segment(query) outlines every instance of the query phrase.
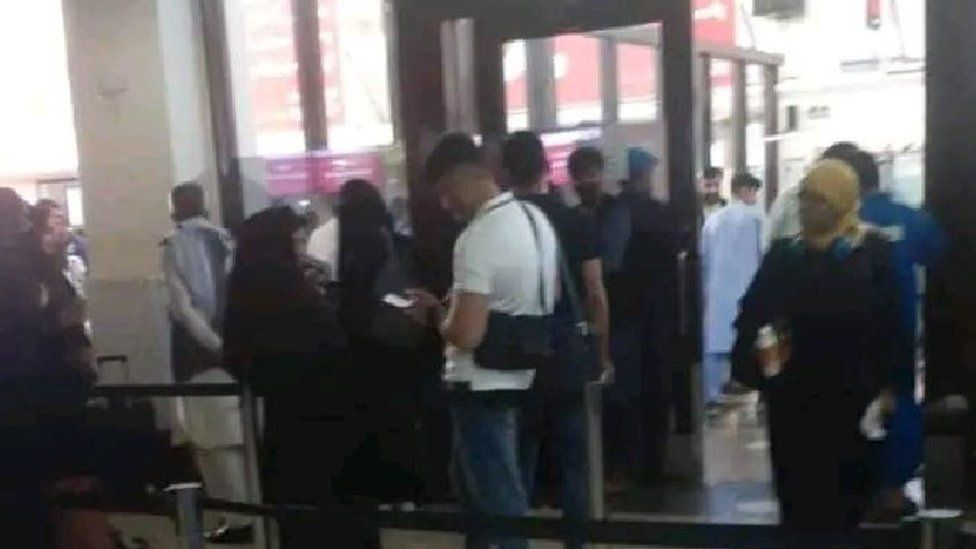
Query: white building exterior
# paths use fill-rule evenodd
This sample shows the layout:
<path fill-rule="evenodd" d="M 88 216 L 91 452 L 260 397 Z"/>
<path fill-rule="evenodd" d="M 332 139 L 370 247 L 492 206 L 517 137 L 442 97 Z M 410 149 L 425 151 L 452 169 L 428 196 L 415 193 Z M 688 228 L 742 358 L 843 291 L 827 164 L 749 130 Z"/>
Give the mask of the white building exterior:
<path fill-rule="evenodd" d="M 796 112 L 797 130 L 781 135 L 781 188 L 797 183 L 807 165 L 827 146 L 836 141 L 852 141 L 890 161 L 882 175 L 899 198 L 912 203 L 920 202 L 923 195 L 922 167 L 925 138 L 925 0 L 881 0 L 880 23 L 875 30 L 868 26 L 868 0 L 805 0 L 805 16 L 784 20 L 748 16 L 739 18 L 738 45 L 784 54 L 785 63 L 780 72 L 781 127 L 786 129 L 791 108 Z M 740 14 L 752 14 L 752 0 L 740 0 Z"/>

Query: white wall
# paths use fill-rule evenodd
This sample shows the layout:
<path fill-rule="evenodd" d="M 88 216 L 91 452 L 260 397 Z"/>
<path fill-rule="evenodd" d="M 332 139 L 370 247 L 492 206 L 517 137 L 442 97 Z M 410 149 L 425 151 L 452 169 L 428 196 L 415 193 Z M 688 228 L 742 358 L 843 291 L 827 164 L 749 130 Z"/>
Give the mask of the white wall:
<path fill-rule="evenodd" d="M 757 42 L 750 45 L 744 28 L 740 28 L 740 43 L 763 50 L 784 54 L 785 60 L 780 76 L 781 123 L 785 125 L 787 105 L 795 105 L 800 111 L 800 133 L 786 136 L 781 145 L 781 187 L 797 183 L 805 166 L 828 145 L 839 140 L 854 141 L 874 153 L 923 148 L 925 137 L 925 92 L 924 69 L 925 43 L 925 0 L 895 0 L 898 18 L 885 0 L 881 30 L 872 30 L 867 27 L 865 2 L 846 0 L 807 0 L 805 18 L 777 21 L 765 18 L 751 18 Z M 856 71 L 844 68 L 844 63 L 878 61 L 876 70 Z M 828 114 L 822 117 L 808 117 L 810 107 L 826 107 Z M 751 14 L 752 0 L 742 0 L 743 7 Z M 906 62 L 903 57 L 917 60 Z"/>
<path fill-rule="evenodd" d="M 201 75 L 199 30 L 193 23 L 194 0 L 63 0 L 71 85 L 79 154 L 79 180 L 84 192 L 84 206 L 91 249 L 92 266 L 89 291 L 97 351 L 101 354 L 127 354 L 132 361 L 133 381 L 157 382 L 170 380 L 166 306 L 159 268 L 160 242 L 171 229 L 167 196 L 174 183 L 202 174 L 212 174 L 205 78 Z"/>

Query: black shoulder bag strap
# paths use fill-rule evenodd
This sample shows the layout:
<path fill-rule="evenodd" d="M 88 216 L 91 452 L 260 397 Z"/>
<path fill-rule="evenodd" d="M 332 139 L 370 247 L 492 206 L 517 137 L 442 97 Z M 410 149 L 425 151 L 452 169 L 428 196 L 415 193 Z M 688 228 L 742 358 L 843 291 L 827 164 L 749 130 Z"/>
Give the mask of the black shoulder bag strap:
<path fill-rule="evenodd" d="M 582 302 L 563 250 L 562 246 L 557 245 L 558 259 L 562 281 L 562 286 L 565 290 L 570 303 L 575 323 L 580 334 L 586 336 L 591 335 L 591 327 L 584 314 Z"/>
<path fill-rule="evenodd" d="M 557 239 L 556 245 L 557 253 L 557 260 L 560 270 L 561 286 L 567 294 L 573 314 L 574 320 L 581 334 L 589 335 L 590 329 L 589 324 L 585 319 L 583 312 L 582 303 L 573 278 L 561 244 Z M 534 217 L 524 203 L 520 201 L 520 204 L 529 220 L 536 240 L 540 267 L 540 300 L 545 305 L 544 284 L 544 273 L 542 253 L 537 223 Z"/>
<path fill-rule="evenodd" d="M 528 220 L 532 230 L 536 247 L 539 271 L 539 300 L 541 311 L 546 315 L 547 307 L 544 258 L 539 230 L 535 217 L 523 201 L 518 201 L 519 206 L 521 207 Z"/>

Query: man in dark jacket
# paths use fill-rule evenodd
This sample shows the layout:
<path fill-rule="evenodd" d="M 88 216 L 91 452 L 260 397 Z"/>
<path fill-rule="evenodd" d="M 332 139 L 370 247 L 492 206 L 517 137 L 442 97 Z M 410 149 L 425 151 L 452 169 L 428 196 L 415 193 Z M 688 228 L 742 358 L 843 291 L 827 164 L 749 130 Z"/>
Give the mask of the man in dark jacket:
<path fill-rule="evenodd" d="M 634 449 L 637 468 L 635 472 L 644 484 L 654 484 L 663 475 L 670 421 L 672 376 L 666 359 L 667 347 L 673 328 L 673 321 L 670 312 L 676 310 L 674 299 L 677 289 L 674 277 L 677 248 L 674 224 L 666 206 L 652 197 L 653 176 L 660 159 L 648 152 L 637 147 L 627 150 L 628 178 L 622 182 L 622 190 L 619 200 L 628 208 L 631 221 L 631 232 L 622 269 L 617 297 L 611 299 L 611 307 L 621 304 L 615 314 L 626 337 L 621 338 L 622 354 L 632 358 L 639 392 L 636 412 L 640 425 L 637 436 L 638 446 Z"/>

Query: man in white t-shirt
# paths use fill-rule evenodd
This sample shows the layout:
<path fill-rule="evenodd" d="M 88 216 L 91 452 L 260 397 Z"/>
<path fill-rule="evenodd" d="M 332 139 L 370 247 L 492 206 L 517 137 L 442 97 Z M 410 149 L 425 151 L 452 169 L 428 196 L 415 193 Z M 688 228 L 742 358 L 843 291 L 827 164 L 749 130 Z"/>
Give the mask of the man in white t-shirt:
<path fill-rule="evenodd" d="M 518 402 L 533 383 L 534 371 L 502 371 L 482 368 L 475 360 L 475 350 L 481 345 L 486 332 L 490 313 L 539 316 L 552 314 L 557 292 L 557 249 L 555 233 L 545 215 L 533 205 L 516 200 L 512 194 L 500 192 L 490 171 L 477 164 L 462 164 L 449 169 L 434 182 L 442 204 L 456 219 L 469 223 L 455 244 L 453 288 L 447 308 L 432 296 L 417 292 L 418 305 L 432 308 L 438 320 L 446 346 L 447 363 L 444 378 L 452 390 L 451 408 L 454 442 L 454 479 L 469 511 L 476 514 L 504 516 L 520 516 L 526 513 L 528 505 L 519 465 L 517 418 Z M 524 549 L 527 541 L 518 539 L 499 539 L 471 534 L 468 546 L 487 547 L 494 543 L 501 549 Z"/>

